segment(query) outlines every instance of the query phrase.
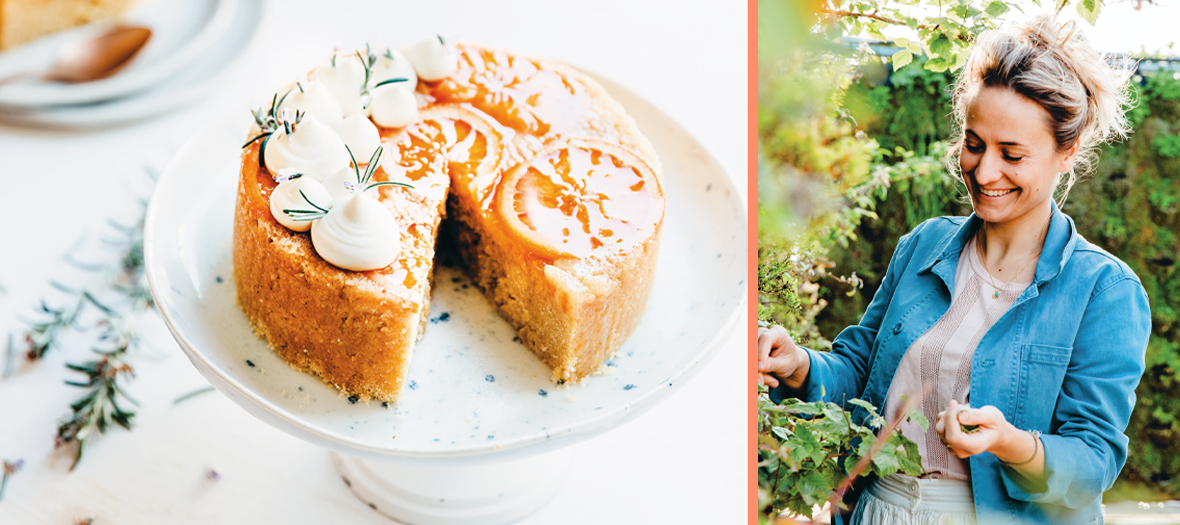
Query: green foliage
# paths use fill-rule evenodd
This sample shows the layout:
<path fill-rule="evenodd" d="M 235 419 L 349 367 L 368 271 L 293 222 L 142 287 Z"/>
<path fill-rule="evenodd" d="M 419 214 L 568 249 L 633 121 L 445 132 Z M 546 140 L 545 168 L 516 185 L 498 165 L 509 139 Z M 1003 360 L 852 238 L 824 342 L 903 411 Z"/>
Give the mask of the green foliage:
<path fill-rule="evenodd" d="M 1165 157 L 1174 159 L 1180 157 L 1180 135 L 1168 134 L 1161 134 L 1152 140 L 1152 145 L 1158 154 Z"/>
<path fill-rule="evenodd" d="M 953 74 L 943 72 L 935 72 L 920 68 L 903 68 L 888 76 L 883 66 L 866 65 L 864 69 L 879 68 L 881 72 L 865 73 L 858 82 L 849 87 L 845 100 L 845 106 L 853 119 L 887 150 L 894 151 L 899 146 L 920 156 L 931 155 L 931 145 L 941 142 L 952 130 L 952 122 L 947 116 L 950 112 L 950 88 L 954 80 Z M 872 82 L 876 78 L 881 78 L 880 82 Z"/>
<path fill-rule="evenodd" d="M 812 518 L 813 507 L 831 500 L 856 465 L 864 458 L 870 458 L 861 475 L 887 476 L 899 472 L 915 476 L 923 472 L 917 445 L 895 429 L 878 443 L 876 428 L 886 427 L 887 423 L 873 405 L 856 398 L 848 402 L 867 409 L 870 415 L 864 425 L 853 422 L 849 414 L 833 403 L 805 403 L 796 399 L 787 399 L 780 405 L 771 402 L 763 386 L 759 396 L 758 476 L 761 490 L 759 505 L 764 517 L 775 516 L 783 510 Z M 925 430 L 929 424 L 919 410 L 912 410 L 907 418 Z"/>
<path fill-rule="evenodd" d="M 848 36 L 860 37 L 865 36 L 881 40 L 888 40 L 881 31 L 890 26 L 905 26 L 916 32 L 917 39 L 896 38 L 891 41 L 901 48 L 892 55 L 893 68 L 901 70 L 919 56 L 924 55 L 929 59 L 920 61 L 925 69 L 934 72 L 956 71 L 966 63 L 972 42 L 982 31 L 997 28 L 998 17 L 1013 9 L 1024 11 L 1018 3 L 1001 0 L 906 0 L 884 3 L 874 0 L 830 0 L 820 7 L 820 27 L 823 34 L 833 39 Z M 1080 0 L 1075 7 L 1080 17 L 1093 25 L 1101 11 L 1103 0 Z M 1068 6 L 1071 0 L 1056 0 L 1055 8 L 1059 11 Z"/>

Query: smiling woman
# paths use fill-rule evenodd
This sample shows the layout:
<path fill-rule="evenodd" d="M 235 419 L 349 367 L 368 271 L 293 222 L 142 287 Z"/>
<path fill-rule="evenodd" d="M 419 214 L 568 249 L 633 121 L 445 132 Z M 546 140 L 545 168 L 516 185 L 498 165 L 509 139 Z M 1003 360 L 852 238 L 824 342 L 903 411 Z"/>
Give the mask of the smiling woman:
<path fill-rule="evenodd" d="M 851 522 L 878 524 L 941 523 L 1100 523 L 1100 495 L 1112 485 L 1127 457 L 1126 427 L 1133 407 L 1152 322 L 1147 297 L 1137 276 L 1123 262 L 1086 241 L 1059 208 L 1075 181 L 1093 165 L 1097 144 L 1126 135 L 1127 75 L 1111 69 L 1083 40 L 1074 25 L 1043 14 L 1006 31 L 989 31 L 980 36 L 953 92 L 957 130 L 948 157 L 949 168 L 961 176 L 975 212 L 969 217 L 942 217 L 926 221 L 900 240 L 883 280 L 859 324 L 841 332 L 827 353 L 797 347 L 781 326 L 759 331 L 759 370 L 775 401 L 787 397 L 840 402 L 856 398 L 883 405 L 887 421 L 899 420 L 910 397 L 935 426 L 928 431 L 906 421 L 898 428 L 918 445 L 925 474 L 918 478 L 897 474 L 871 481 L 860 496 Z M 865 409 L 856 407 L 851 418 L 862 421 Z"/>

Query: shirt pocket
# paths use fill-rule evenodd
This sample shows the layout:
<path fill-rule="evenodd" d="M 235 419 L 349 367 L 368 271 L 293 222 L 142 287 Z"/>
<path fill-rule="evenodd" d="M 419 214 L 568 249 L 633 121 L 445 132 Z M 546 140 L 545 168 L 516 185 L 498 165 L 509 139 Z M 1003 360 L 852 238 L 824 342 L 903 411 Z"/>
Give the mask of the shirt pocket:
<path fill-rule="evenodd" d="M 1017 409 L 1019 413 L 1016 423 L 1019 428 L 1047 431 L 1050 425 L 1053 412 L 1062 389 L 1063 380 L 1072 354 L 1072 348 L 1038 344 L 1029 344 L 1022 347 L 1021 358 L 1021 387 Z"/>

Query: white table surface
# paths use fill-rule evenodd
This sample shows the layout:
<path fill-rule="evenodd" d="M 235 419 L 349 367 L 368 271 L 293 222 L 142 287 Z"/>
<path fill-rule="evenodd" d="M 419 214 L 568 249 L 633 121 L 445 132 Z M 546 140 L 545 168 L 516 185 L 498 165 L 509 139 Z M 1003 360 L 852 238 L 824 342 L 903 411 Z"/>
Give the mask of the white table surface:
<path fill-rule="evenodd" d="M 273 0 L 269 5 L 263 33 L 219 89 L 191 108 L 122 128 L 80 132 L 0 126 L 0 202 L 5 218 L 0 235 L 0 359 L 6 332 L 21 333 L 40 299 L 62 300 L 47 284 L 52 277 L 67 284 L 96 286 L 102 279 L 65 265 L 61 256 L 72 248 L 101 260 L 98 239 L 110 233 L 103 218 L 127 219 L 136 215 L 135 198 L 150 189 L 143 166 L 162 167 L 172 153 L 205 123 L 231 109 L 245 110 L 259 95 L 315 64 L 334 46 L 353 47 L 374 36 L 399 47 L 433 32 L 565 61 L 616 80 L 664 109 L 711 149 L 728 171 L 746 203 L 746 2 L 616 0 L 576 3 L 550 1 L 465 3 L 364 1 L 328 2 Z M 96 524 L 188 523 L 390 523 L 356 500 L 335 474 L 327 452 L 258 421 L 218 393 L 208 393 L 175 406 L 171 399 L 206 384 L 178 349 L 156 316 L 147 316 L 148 346 L 132 356 L 138 374 L 128 389 L 141 403 L 132 432 L 117 428 L 93 440 L 77 470 L 69 472 L 70 454 L 52 449 L 57 425 L 81 390 L 61 383 L 80 376 L 65 369 L 62 362 L 90 359 L 88 344 L 76 337 L 35 365 L 21 363 L 16 374 L 0 383 L 0 459 L 25 459 L 24 469 L 11 477 L 0 507 L 0 524 L 66 524 L 90 516 Z M 555 499 L 523 523 L 741 523 L 747 517 L 746 316 L 702 371 L 649 412 L 611 432 L 574 446 L 573 476 Z M 222 475 L 217 482 L 205 477 L 209 468 Z"/>

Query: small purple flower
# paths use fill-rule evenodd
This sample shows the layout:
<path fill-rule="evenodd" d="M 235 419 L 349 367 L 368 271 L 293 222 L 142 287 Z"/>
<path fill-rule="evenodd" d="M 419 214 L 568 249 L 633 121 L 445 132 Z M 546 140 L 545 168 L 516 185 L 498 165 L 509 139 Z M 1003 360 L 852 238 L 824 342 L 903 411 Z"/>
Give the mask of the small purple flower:
<path fill-rule="evenodd" d="M 279 184 L 302 177 L 300 176 L 304 175 L 293 168 L 281 168 L 274 177 L 275 182 Z"/>
<path fill-rule="evenodd" d="M 24 464 L 24 459 L 18 459 L 12 462 L 7 461 L 3 461 L 4 473 L 9 474 L 14 474 L 22 468 Z"/>

